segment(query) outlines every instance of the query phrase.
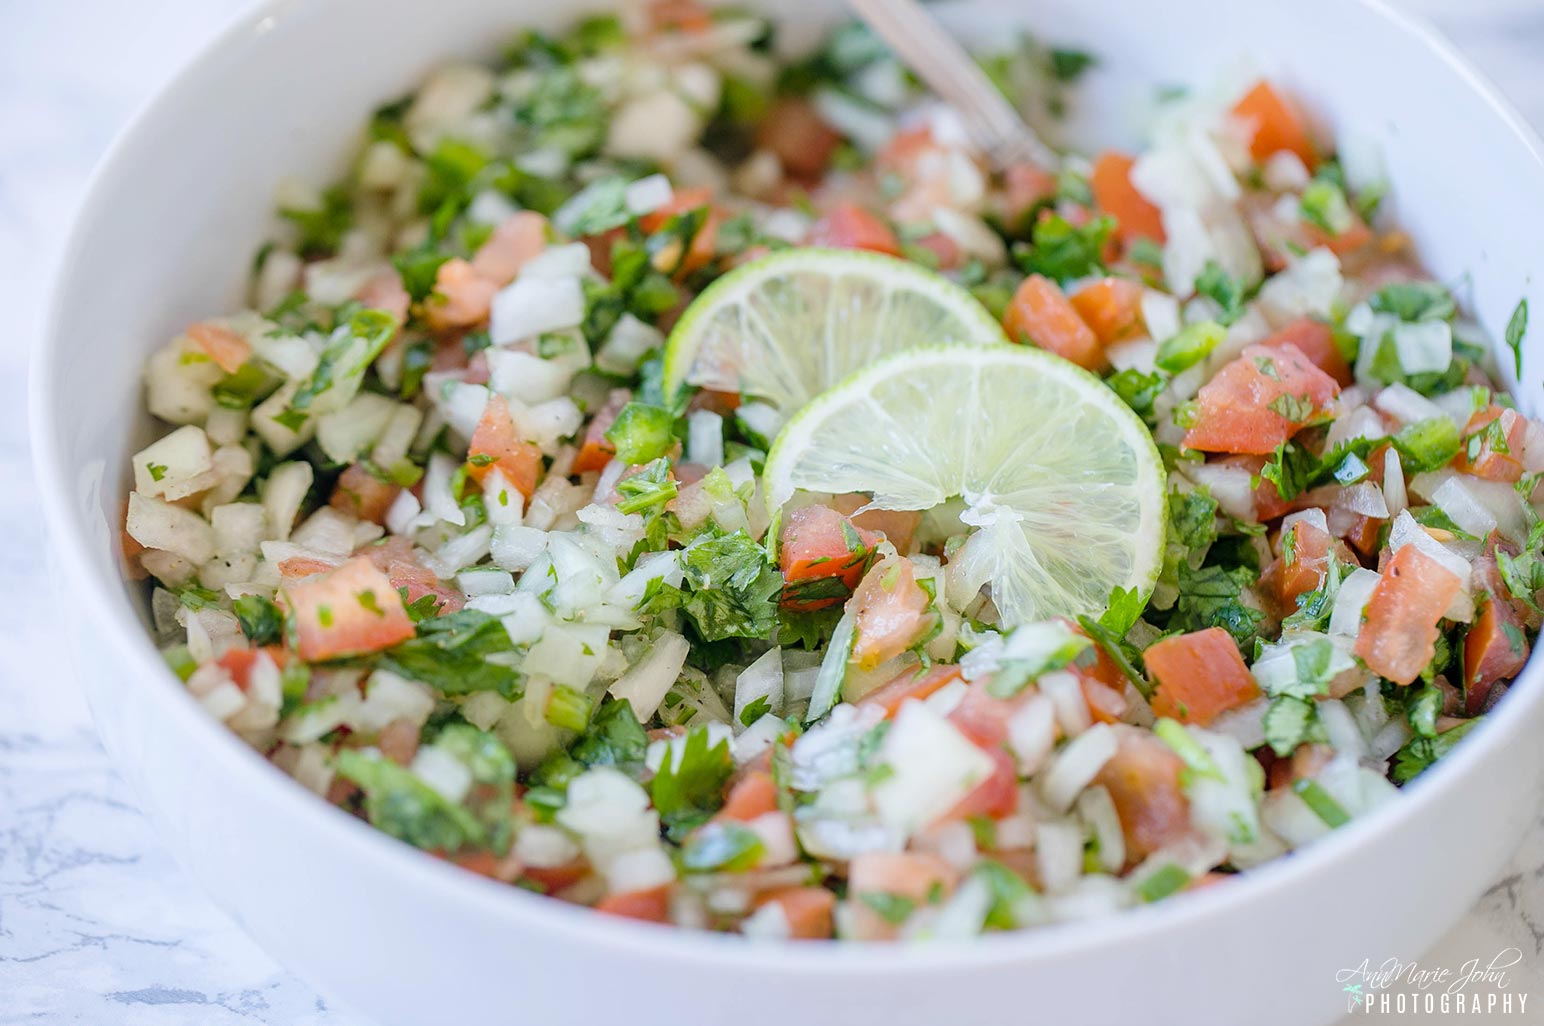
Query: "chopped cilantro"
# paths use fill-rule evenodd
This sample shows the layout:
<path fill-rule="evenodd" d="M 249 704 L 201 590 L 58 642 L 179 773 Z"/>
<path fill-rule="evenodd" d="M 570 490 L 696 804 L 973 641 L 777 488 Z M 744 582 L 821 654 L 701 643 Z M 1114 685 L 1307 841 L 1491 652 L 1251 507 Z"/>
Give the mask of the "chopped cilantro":
<path fill-rule="evenodd" d="M 259 646 L 277 643 L 282 637 L 284 628 L 284 615 L 275 603 L 259 595 L 243 595 L 235 600 L 232 607 L 243 633 L 252 644 Z"/>
<path fill-rule="evenodd" d="M 709 818 L 723 804 L 723 788 L 735 769 L 727 738 L 711 746 L 707 727 L 694 727 L 678 747 L 669 748 L 664 762 L 650 784 L 652 803 L 672 836 L 679 836 Z"/>
<path fill-rule="evenodd" d="M 491 657 L 509 658 L 514 648 L 503 625 L 497 618 L 476 610 L 463 610 L 452 614 L 421 620 L 417 626 L 417 636 L 390 648 L 380 656 L 381 665 L 401 675 L 430 685 L 446 695 L 460 695 L 493 690 L 511 701 L 520 695 L 522 679 L 514 667 Z"/>

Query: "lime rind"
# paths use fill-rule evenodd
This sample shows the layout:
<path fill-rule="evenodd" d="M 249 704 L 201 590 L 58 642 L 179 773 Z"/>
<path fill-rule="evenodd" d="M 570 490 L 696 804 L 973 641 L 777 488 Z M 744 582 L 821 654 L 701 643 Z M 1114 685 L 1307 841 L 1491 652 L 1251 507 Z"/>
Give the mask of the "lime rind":
<path fill-rule="evenodd" d="M 769 454 L 763 479 L 768 507 L 776 513 L 795 492 L 870 492 L 878 508 L 930 509 L 957 495 L 967 502 L 966 521 L 978 528 L 955 558 L 971 561 L 980 579 L 992 581 L 992 596 L 1005 624 L 1100 611 L 1116 586 L 1149 594 L 1161 568 L 1165 527 L 1165 471 L 1155 443 L 1143 422 L 1098 378 L 1044 351 L 1013 346 L 997 348 L 925 347 L 894 354 L 854 374 L 807 405 L 784 428 Z"/>
<path fill-rule="evenodd" d="M 687 384 L 742 394 L 771 403 L 787 415 L 853 372 L 893 352 L 923 344 L 998 345 L 1009 342 L 999 324 L 966 289 L 918 265 L 882 254 L 851 250 L 797 248 L 778 252 L 729 273 L 704 290 L 672 331 L 665 352 L 664 389 L 671 396 Z"/>

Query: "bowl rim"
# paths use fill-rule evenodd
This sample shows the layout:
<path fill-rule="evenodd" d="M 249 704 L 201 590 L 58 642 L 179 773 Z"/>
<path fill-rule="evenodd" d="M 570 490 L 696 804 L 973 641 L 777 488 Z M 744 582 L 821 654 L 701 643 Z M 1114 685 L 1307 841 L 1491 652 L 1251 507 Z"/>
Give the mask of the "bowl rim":
<path fill-rule="evenodd" d="M 1124 909 L 1110 916 L 991 934 L 957 944 L 901 945 L 764 943 L 743 937 L 621 919 L 481 877 L 395 839 L 306 790 L 202 709 L 168 670 L 153 643 L 121 595 L 97 585 L 92 569 L 99 557 L 73 524 L 75 503 L 60 455 L 60 430 L 50 413 L 64 381 L 55 343 L 66 320 L 71 272 L 89 242 L 88 230 L 101 212 L 101 185 L 112 178 L 131 143 L 169 97 L 186 89 L 225 55 L 283 15 L 291 0 L 259 0 L 231 18 L 196 54 L 149 95 L 114 138 L 87 181 L 53 272 L 43 325 L 29 352 L 28 400 L 32 458 L 48 531 L 65 580 L 90 582 L 82 591 L 88 615 L 108 647 L 125 660 L 124 677 L 163 713 L 225 773 L 240 775 L 250 787 L 270 788 L 276 813 L 353 859 L 372 859 L 408 886 L 432 892 L 449 907 L 467 906 L 513 930 L 538 928 L 619 955 L 646 950 L 655 957 L 690 959 L 698 966 L 818 975 L 872 974 L 981 968 L 1078 956 L 1116 942 L 1139 942 L 1255 902 L 1271 891 L 1305 887 L 1315 874 L 1332 872 L 1355 849 L 1392 830 L 1467 786 L 1472 769 L 1488 750 L 1519 741 L 1529 710 L 1544 707 L 1544 655 L 1531 658 L 1501 703 L 1511 714 L 1485 721 L 1436 767 L 1405 786 L 1399 799 L 1306 847 L 1248 870 L 1231 886 L 1202 889 L 1176 901 Z M 1544 190 L 1544 141 L 1494 84 L 1423 18 L 1383 0 L 1352 0 L 1395 31 L 1405 33 L 1458 76 L 1533 160 L 1537 187 Z M 222 894 L 207 894 L 218 907 L 231 911 Z"/>

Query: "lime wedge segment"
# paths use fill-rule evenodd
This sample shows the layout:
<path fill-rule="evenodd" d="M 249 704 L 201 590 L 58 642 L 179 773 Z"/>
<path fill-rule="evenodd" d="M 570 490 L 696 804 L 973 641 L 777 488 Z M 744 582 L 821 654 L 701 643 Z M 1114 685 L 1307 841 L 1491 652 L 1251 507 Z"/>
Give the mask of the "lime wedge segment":
<path fill-rule="evenodd" d="M 907 261 L 864 251 L 800 248 L 781 251 L 740 268 L 716 281 L 694 301 L 667 340 L 663 384 L 670 395 L 687 384 L 754 397 L 774 405 L 786 416 L 835 383 L 887 354 L 924 344 L 994 345 L 1008 342 L 1001 327 L 969 292 L 940 275 Z"/>
<path fill-rule="evenodd" d="M 954 558 L 963 568 L 950 579 L 975 583 L 957 602 L 970 599 L 981 584 L 987 584 L 1004 625 L 1101 611 L 1116 586 L 1148 595 L 1161 567 L 1165 525 L 1165 467 L 1144 423 L 1098 378 L 1053 355 L 1029 347 L 924 347 L 891 355 L 818 397 L 788 422 L 769 455 L 764 476 L 767 503 L 775 514 L 799 490 L 828 493 L 868 492 L 879 509 L 926 510 L 957 496 L 968 506 L 961 519 L 976 529 Z"/>

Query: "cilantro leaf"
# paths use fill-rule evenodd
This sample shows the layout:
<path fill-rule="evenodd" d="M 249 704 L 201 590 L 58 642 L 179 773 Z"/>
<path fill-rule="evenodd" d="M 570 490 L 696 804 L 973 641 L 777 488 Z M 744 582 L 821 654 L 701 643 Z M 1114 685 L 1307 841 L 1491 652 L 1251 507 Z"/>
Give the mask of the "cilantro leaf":
<path fill-rule="evenodd" d="M 1505 342 L 1514 354 L 1515 370 L 1519 379 L 1521 378 L 1523 358 L 1522 341 L 1527 329 L 1529 309 L 1527 298 L 1523 298 L 1518 303 L 1510 317 L 1505 332 Z"/>
<path fill-rule="evenodd" d="M 1291 755 L 1299 746 L 1320 736 L 1322 729 L 1318 722 L 1316 707 L 1312 700 L 1288 696 L 1282 696 L 1273 700 L 1267 708 L 1262 721 L 1266 741 L 1277 756 L 1284 758 Z"/>
<path fill-rule="evenodd" d="M 783 584 L 782 576 L 768 564 L 764 550 L 742 529 L 732 534 L 698 542 L 685 550 L 681 559 L 688 591 L 683 607 L 705 642 L 731 638 L 768 639 L 778 624 L 777 600 Z"/>
<path fill-rule="evenodd" d="M 402 841 L 423 849 L 452 852 L 484 842 L 487 834 L 483 825 L 468 808 L 450 801 L 407 769 L 374 751 L 347 749 L 337 755 L 334 766 L 340 776 L 358 785 L 365 794 L 364 811 L 371 824 Z"/>
<path fill-rule="evenodd" d="M 1391 775 L 1394 782 L 1402 785 L 1413 779 L 1447 753 L 1485 718 L 1481 716 L 1461 723 L 1432 737 L 1415 737 L 1396 753 Z"/>
<path fill-rule="evenodd" d="M 662 457 L 651 462 L 641 471 L 626 477 L 618 482 L 617 490 L 621 498 L 616 507 L 619 512 L 627 514 L 658 510 L 677 495 L 677 485 L 672 477 L 668 459 Z"/>
<path fill-rule="evenodd" d="M 1230 276 L 1215 259 L 1208 259 L 1200 275 L 1195 279 L 1194 289 L 1197 294 L 1212 299 L 1220 309 L 1217 321 L 1223 326 L 1231 325 L 1243 314 L 1248 285 L 1243 279 Z"/>
<path fill-rule="evenodd" d="M 1392 283 L 1383 287 L 1370 298 L 1369 305 L 1372 310 L 1391 314 L 1406 322 L 1416 322 L 1430 320 L 1451 320 L 1456 314 L 1456 304 L 1450 291 L 1439 283 L 1415 281 Z"/>
<path fill-rule="evenodd" d="M 1035 223 L 1032 232 L 1032 244 L 1016 246 L 1015 258 L 1022 269 L 1028 273 L 1039 273 L 1060 283 L 1094 274 L 1102 270 L 1102 251 L 1116 223 L 1110 216 L 1100 216 L 1081 226 L 1075 226 L 1059 215 L 1054 214 Z"/>
<path fill-rule="evenodd" d="M 417 636 L 388 649 L 379 659 L 383 667 L 404 676 L 430 685 L 445 695 L 463 695 L 483 691 L 494 691 L 511 701 L 522 693 L 522 676 L 510 663 L 497 661 L 497 657 L 511 658 L 514 648 L 501 622 L 489 614 L 474 610 L 463 611 L 424 620 L 417 624 Z"/>
<path fill-rule="evenodd" d="M 707 819 L 723 805 L 723 788 L 735 769 L 727 737 L 710 747 L 707 727 L 696 727 L 691 730 L 677 748 L 673 746 L 667 750 L 666 758 L 650 784 L 651 800 L 663 823 L 673 836 L 680 836 Z"/>
<path fill-rule="evenodd" d="M 1240 646 L 1253 637 L 1264 618 L 1264 612 L 1244 604 L 1241 598 L 1243 590 L 1255 581 L 1257 574 L 1244 565 L 1227 569 L 1217 566 L 1208 566 L 1193 571 L 1186 563 L 1179 567 L 1179 595 L 1168 627 L 1188 632 L 1216 626 L 1224 627 Z"/>
<path fill-rule="evenodd" d="M 275 603 L 259 595 L 244 595 L 235 600 L 232 608 L 243 633 L 252 644 L 258 646 L 273 644 L 279 641 L 282 636 L 284 627 L 284 615 Z"/>

